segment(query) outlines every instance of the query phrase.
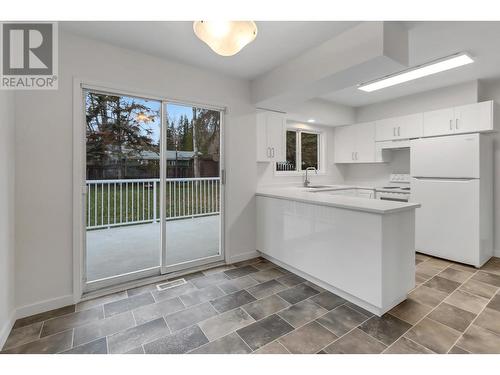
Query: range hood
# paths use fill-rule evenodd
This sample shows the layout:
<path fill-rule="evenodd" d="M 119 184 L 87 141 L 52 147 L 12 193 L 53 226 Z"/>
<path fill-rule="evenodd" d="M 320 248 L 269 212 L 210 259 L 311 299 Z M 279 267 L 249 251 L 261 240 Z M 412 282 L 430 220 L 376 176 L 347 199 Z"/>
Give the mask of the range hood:
<path fill-rule="evenodd" d="M 410 146 L 410 140 L 408 139 L 401 139 L 403 140 L 398 140 L 382 141 L 376 142 L 376 148 L 380 150 L 403 149 L 409 148 Z"/>

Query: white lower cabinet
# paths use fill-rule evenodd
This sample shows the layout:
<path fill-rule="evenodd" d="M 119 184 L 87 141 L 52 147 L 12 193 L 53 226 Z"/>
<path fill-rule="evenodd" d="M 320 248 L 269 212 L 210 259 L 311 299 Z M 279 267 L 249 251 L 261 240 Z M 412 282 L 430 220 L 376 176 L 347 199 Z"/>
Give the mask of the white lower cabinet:
<path fill-rule="evenodd" d="M 257 114 L 256 126 L 257 136 L 257 162 L 278 162 L 286 160 L 285 141 L 286 117 L 284 113 L 269 111 L 259 111 Z"/>

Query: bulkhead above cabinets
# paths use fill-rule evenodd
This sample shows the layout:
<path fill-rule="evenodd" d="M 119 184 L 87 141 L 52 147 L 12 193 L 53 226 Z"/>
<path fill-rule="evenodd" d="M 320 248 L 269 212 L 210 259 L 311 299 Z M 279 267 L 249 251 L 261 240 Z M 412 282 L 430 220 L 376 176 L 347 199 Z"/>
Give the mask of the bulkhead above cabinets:
<path fill-rule="evenodd" d="M 409 139 L 448 135 L 464 133 L 491 132 L 496 130 L 499 115 L 498 106 L 493 100 L 479 103 L 396 117 L 383 119 L 368 123 L 343 126 L 335 128 L 335 163 L 381 163 L 390 161 L 390 150 L 410 147 Z"/>

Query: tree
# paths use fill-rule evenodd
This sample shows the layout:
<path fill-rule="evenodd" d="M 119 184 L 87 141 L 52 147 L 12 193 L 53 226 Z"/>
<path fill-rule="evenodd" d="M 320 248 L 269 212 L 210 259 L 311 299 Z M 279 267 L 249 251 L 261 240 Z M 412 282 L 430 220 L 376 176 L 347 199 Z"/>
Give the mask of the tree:
<path fill-rule="evenodd" d="M 159 111 L 153 109 L 143 100 L 128 97 L 124 97 L 94 93 L 87 93 L 86 98 L 87 148 L 87 163 L 98 166 L 103 169 L 109 164 L 118 164 L 118 178 L 127 177 L 126 169 L 128 159 L 140 159 L 142 154 L 148 151 L 159 155 L 159 141 L 153 140 L 153 132 L 149 124 L 159 118 Z"/>

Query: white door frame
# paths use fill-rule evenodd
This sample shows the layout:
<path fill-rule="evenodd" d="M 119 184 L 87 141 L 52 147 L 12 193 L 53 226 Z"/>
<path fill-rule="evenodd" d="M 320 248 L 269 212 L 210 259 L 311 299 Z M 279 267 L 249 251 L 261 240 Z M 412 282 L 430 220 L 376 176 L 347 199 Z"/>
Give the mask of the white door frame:
<path fill-rule="evenodd" d="M 210 263 L 219 262 L 225 259 L 225 232 L 224 228 L 225 220 L 225 188 L 224 143 L 224 115 L 227 107 L 193 102 L 188 100 L 170 99 L 164 97 L 141 93 L 125 88 L 119 88 L 119 85 L 107 84 L 79 78 L 74 78 L 73 83 L 73 298 L 75 303 L 79 301 L 85 292 L 91 291 L 126 282 L 173 272 Z M 164 120 L 167 116 L 165 112 L 167 103 L 171 103 L 196 106 L 220 111 L 221 115 L 220 122 L 220 170 L 221 176 L 220 193 L 220 254 L 174 265 L 168 266 L 166 256 L 166 221 L 162 219 L 161 257 L 160 267 L 156 267 L 127 274 L 100 280 L 94 289 L 87 289 L 85 277 L 86 233 L 85 207 L 86 193 L 86 136 L 84 94 L 84 89 L 138 97 L 161 101 L 162 120 L 161 125 L 161 156 L 166 154 L 166 125 Z M 163 192 L 165 183 L 166 171 L 164 163 L 164 156 L 160 162 L 160 191 Z M 162 192 L 160 204 L 160 217 L 163 218 L 166 206 L 164 194 Z"/>

